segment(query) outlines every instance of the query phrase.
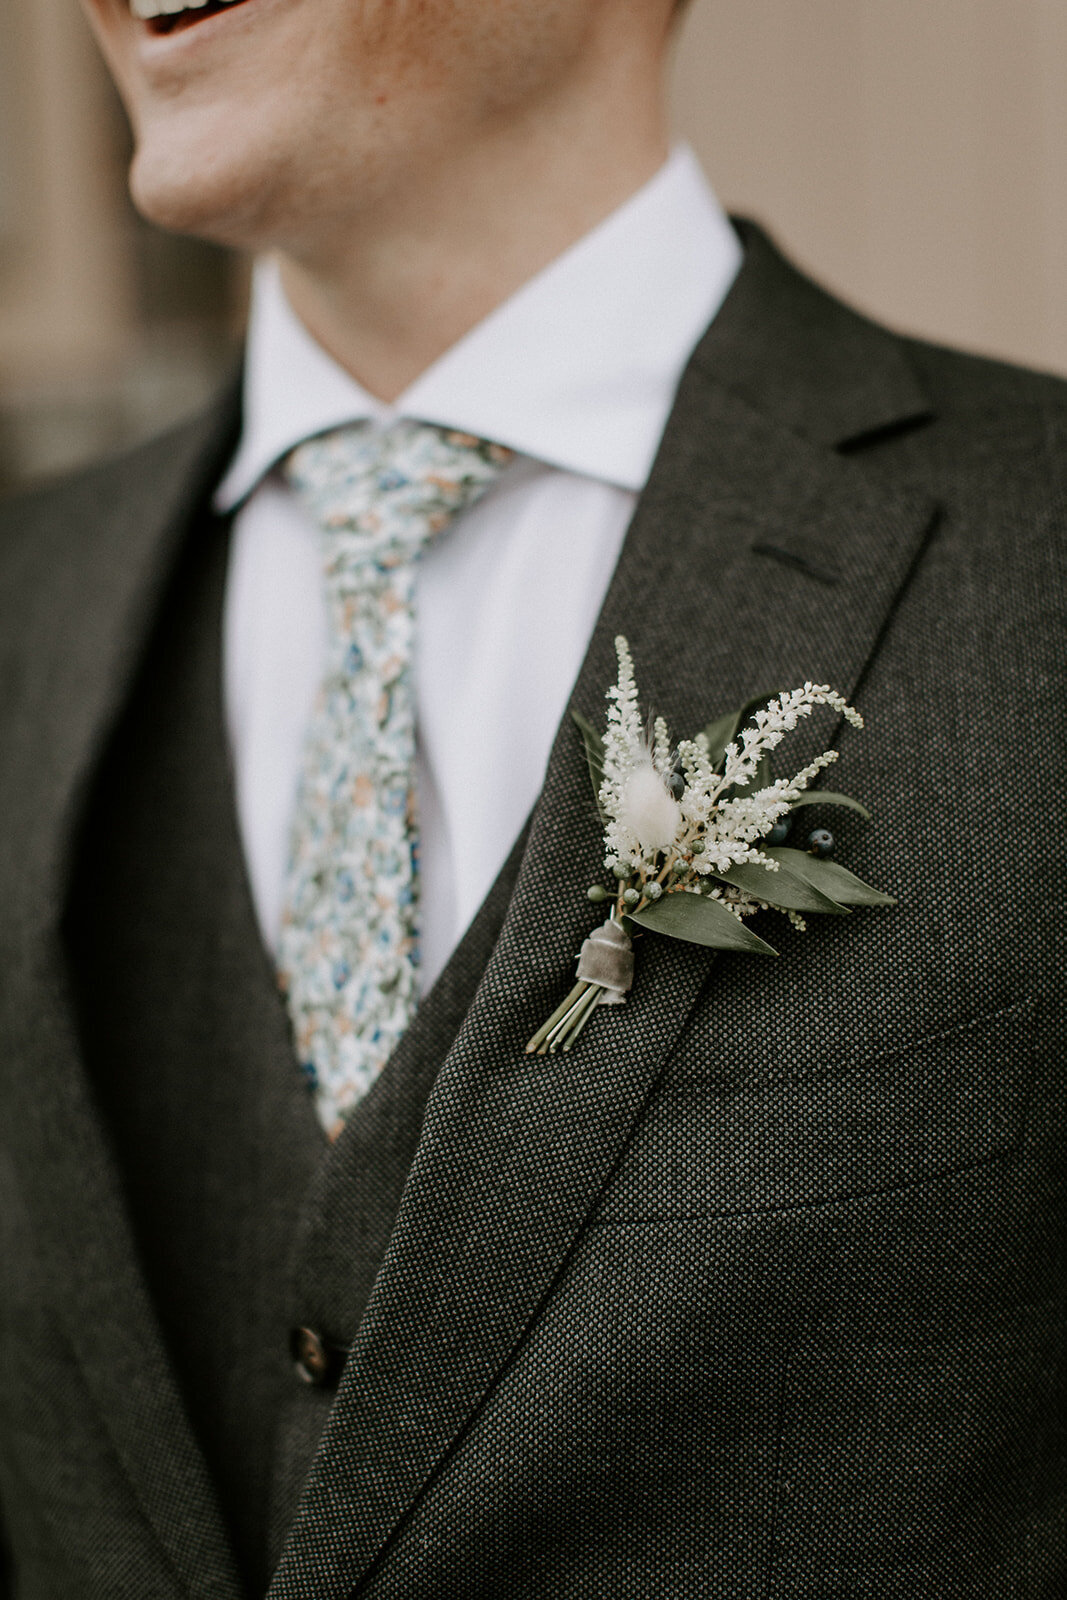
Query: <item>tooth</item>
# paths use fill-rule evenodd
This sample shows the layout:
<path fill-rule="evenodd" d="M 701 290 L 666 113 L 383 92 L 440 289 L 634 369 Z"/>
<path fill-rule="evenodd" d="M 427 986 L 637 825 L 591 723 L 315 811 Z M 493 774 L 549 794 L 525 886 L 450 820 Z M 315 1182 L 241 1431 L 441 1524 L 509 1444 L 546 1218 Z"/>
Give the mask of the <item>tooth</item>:
<path fill-rule="evenodd" d="M 131 14 L 139 20 L 149 20 L 162 15 L 174 15 L 186 10 L 202 9 L 209 4 L 211 0 L 129 0 Z M 222 5 L 240 4 L 240 0 L 218 0 Z"/>

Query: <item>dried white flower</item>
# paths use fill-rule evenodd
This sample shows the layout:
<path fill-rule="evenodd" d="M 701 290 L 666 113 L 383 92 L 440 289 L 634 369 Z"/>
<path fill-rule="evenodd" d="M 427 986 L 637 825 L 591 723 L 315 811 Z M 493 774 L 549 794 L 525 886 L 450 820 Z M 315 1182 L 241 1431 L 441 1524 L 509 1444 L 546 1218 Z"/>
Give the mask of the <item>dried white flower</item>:
<path fill-rule="evenodd" d="M 714 770 L 707 736 L 681 741 L 672 761 L 670 733 L 663 718 L 657 718 L 648 734 L 640 713 L 634 667 L 626 639 L 615 639 L 619 665 L 618 682 L 608 690 L 609 706 L 600 801 L 608 820 L 604 836 L 607 866 L 621 879 L 634 876 L 643 885 L 657 884 L 656 896 L 706 884 L 710 876 L 751 862 L 777 873 L 780 864 L 760 850 L 759 843 L 825 767 L 837 759 L 837 751 L 827 750 L 790 778 L 782 778 L 747 794 L 765 756 L 819 705 L 830 706 L 855 726 L 862 726 L 862 717 L 828 686 L 809 683 L 770 700 L 724 751 L 721 773 Z M 752 915 L 761 902 L 734 889 L 724 895 L 711 891 L 740 916 Z M 671 786 L 674 772 L 681 772 L 681 796 Z"/>
<path fill-rule="evenodd" d="M 795 881 L 810 877 L 814 866 L 782 870 L 779 862 L 759 848 L 769 831 L 788 814 L 816 775 L 838 758 L 835 750 L 827 750 L 791 777 L 762 782 L 768 754 L 818 705 L 830 706 L 855 726 L 863 726 L 859 714 L 828 686 L 808 684 L 771 699 L 724 750 L 716 772 L 709 735 L 700 734 L 673 747 L 665 719 L 642 721 L 632 658 L 624 636 L 615 640 L 619 666 L 617 683 L 610 688 L 607 727 L 602 745 L 584 719 L 576 717 L 584 736 L 591 771 L 603 770 L 597 797 L 605 818 L 605 867 L 616 881 L 611 893 L 596 883 L 587 892 L 592 904 L 613 903 L 601 936 L 629 952 L 633 929 L 652 928 L 714 948 L 774 951 L 743 928 L 744 920 L 796 894 Z M 542 1055 L 569 1051 L 601 1003 L 617 1003 L 624 997 L 582 964 L 595 935 L 583 945 L 576 985 L 527 1043 L 527 1052 Z M 804 930 L 806 919 L 796 911 L 779 905 L 794 928 Z M 767 879 L 734 870 L 751 864 L 767 870 Z M 668 896 L 695 896 L 663 906 Z"/>
<path fill-rule="evenodd" d="M 635 765 L 622 783 L 619 796 L 616 821 L 620 828 L 626 830 L 643 853 L 665 852 L 675 843 L 683 820 L 681 807 L 668 790 L 656 766 L 649 762 Z"/>

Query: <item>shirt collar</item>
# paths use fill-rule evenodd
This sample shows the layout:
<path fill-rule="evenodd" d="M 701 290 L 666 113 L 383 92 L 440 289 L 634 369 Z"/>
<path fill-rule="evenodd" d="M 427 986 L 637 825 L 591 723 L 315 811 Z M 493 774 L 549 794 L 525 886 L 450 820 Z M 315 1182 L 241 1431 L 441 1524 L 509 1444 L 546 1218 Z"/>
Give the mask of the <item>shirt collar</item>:
<path fill-rule="evenodd" d="M 609 217 L 546 267 L 440 357 L 389 407 L 375 399 L 316 343 L 288 306 L 274 262 L 263 260 L 255 269 L 244 379 L 244 426 L 238 449 L 215 497 L 217 510 L 236 507 L 291 447 L 311 435 L 351 421 L 404 416 L 436 423 L 494 440 L 536 460 L 638 492 L 647 480 L 682 371 L 699 338 L 725 298 L 742 260 L 740 244 L 690 149 L 681 145 L 654 177 Z"/>

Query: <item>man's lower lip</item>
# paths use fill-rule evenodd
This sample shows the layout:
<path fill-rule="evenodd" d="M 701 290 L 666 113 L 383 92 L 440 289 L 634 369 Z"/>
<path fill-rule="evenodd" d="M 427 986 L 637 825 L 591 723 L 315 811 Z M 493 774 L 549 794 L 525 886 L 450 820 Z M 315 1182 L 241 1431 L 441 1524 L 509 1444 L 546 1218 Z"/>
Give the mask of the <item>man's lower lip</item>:
<path fill-rule="evenodd" d="M 143 26 L 153 34 L 166 36 L 195 26 L 200 23 L 240 9 L 249 0 L 231 0 L 231 4 L 224 4 L 219 0 L 209 0 L 208 4 L 202 7 L 156 17 L 146 20 Z"/>

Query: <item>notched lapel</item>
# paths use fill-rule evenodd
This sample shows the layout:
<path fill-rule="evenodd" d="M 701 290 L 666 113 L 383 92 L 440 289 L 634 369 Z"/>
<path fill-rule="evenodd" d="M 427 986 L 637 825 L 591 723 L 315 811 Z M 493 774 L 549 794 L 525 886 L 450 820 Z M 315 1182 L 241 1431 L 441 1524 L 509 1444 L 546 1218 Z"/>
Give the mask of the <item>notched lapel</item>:
<path fill-rule="evenodd" d="M 567 716 L 559 730 L 509 913 L 476 999 L 436 1081 L 396 1226 L 271 1593 L 272 1600 L 331 1600 L 360 1590 L 419 1495 L 476 1420 L 477 1411 L 550 1294 L 702 987 L 715 981 L 707 954 L 651 937 L 641 943 L 637 984 L 626 1005 L 597 1017 L 567 1058 L 527 1058 L 523 1042 L 567 989 L 578 947 L 597 919 L 584 890 L 603 877 L 599 824 L 579 742 Z M 604 715 L 604 691 L 615 675 L 614 636 L 623 631 L 631 642 L 644 704 L 665 715 L 677 738 L 751 696 L 815 679 L 853 695 L 935 517 L 931 501 L 875 487 L 858 464 L 800 428 L 802 383 L 790 369 L 785 420 L 759 398 L 777 393 L 773 375 L 745 369 L 742 353 L 730 354 L 734 321 L 752 318 L 743 282 L 687 371 L 650 483 L 640 503 L 571 703 L 598 724 Z M 923 411 L 923 403 L 898 366 L 883 355 L 884 391 L 863 365 L 855 405 L 834 394 L 842 439 Z M 803 725 L 789 747 L 799 763 L 832 739 L 834 729 L 825 722 Z M 767 320 L 786 320 L 800 289 L 762 289 Z"/>
<path fill-rule="evenodd" d="M 5 974 L 0 1019 L 11 1126 L 18 1130 L 11 1147 L 65 1328 L 139 1508 L 174 1575 L 174 1592 L 237 1600 L 239 1582 L 201 1455 L 193 1441 L 137 1265 L 119 1185 L 86 1080 L 68 990 L 59 930 L 72 841 L 95 762 L 124 702 L 190 517 L 216 481 L 235 434 L 236 396 L 229 394 L 208 416 L 117 462 L 6 511 L 5 591 L 1 596 L 4 682 L 0 812 L 21 853 L 9 866 L 0 918 L 0 970 Z"/>

